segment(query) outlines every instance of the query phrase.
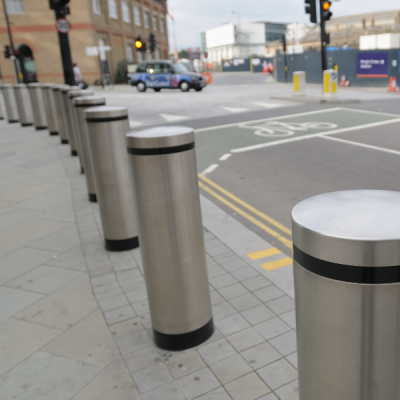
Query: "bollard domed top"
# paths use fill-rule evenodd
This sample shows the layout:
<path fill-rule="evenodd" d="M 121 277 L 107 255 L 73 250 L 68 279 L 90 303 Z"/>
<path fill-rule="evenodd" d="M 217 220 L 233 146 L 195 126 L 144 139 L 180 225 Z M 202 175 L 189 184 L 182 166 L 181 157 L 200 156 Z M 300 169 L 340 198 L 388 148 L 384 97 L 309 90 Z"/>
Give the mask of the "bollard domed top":
<path fill-rule="evenodd" d="M 89 90 L 84 90 L 80 89 L 82 90 L 73 90 L 68 92 L 68 94 L 67 94 L 69 98 L 80 97 L 93 95 L 93 91 Z"/>
<path fill-rule="evenodd" d="M 400 192 L 371 190 L 353 190 L 328 193 L 315 196 L 305 200 L 296 205 L 292 211 L 293 245 L 306 254 L 325 261 L 345 265 L 372 267 L 400 266 Z"/>
<path fill-rule="evenodd" d="M 105 104 L 106 100 L 104 97 L 92 95 L 87 96 L 79 97 L 73 99 L 72 101 L 74 105 L 78 107 L 97 106 L 101 106 Z"/>

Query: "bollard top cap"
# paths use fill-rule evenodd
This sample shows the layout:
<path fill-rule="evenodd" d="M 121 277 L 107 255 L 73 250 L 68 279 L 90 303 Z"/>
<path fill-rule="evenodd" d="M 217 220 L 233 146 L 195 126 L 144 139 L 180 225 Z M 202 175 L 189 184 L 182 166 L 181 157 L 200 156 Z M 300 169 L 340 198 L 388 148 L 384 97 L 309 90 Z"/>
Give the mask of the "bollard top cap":
<path fill-rule="evenodd" d="M 293 244 L 303 252 L 318 259 L 338 264 L 365 267 L 379 267 L 400 266 L 400 192 L 371 190 L 350 190 L 323 194 L 306 199 L 295 206 L 292 212 Z"/>
<path fill-rule="evenodd" d="M 86 117 L 87 122 L 109 122 L 123 120 L 128 119 L 128 111 L 126 107 L 112 106 L 100 106 L 98 107 L 93 107 L 88 109 L 84 111 L 85 119 Z"/>
<path fill-rule="evenodd" d="M 194 143 L 194 132 L 193 128 L 180 126 L 161 126 L 143 130 L 131 132 L 126 135 L 127 145 L 128 148 L 137 149 L 149 149 L 164 148 L 180 146 Z"/>
<path fill-rule="evenodd" d="M 89 96 L 94 94 L 93 91 L 89 90 L 84 90 L 80 89 L 82 90 L 77 90 L 69 91 L 68 93 L 68 97 L 71 98 L 78 97 Z"/>
<path fill-rule="evenodd" d="M 13 87 L 18 89 L 19 88 L 27 88 L 27 85 L 22 83 L 18 83 L 20 84 L 14 84 Z"/>
<path fill-rule="evenodd" d="M 83 106 L 98 106 L 105 105 L 106 100 L 104 97 L 92 95 L 88 96 L 84 95 L 86 96 L 81 97 L 77 97 L 72 100 L 72 101 L 74 105 Z"/>
<path fill-rule="evenodd" d="M 54 87 L 57 87 L 57 84 L 53 83 L 43 83 L 45 84 L 41 84 L 41 87 L 45 89 L 50 89 Z"/>
<path fill-rule="evenodd" d="M 66 93 L 72 91 L 80 90 L 82 89 L 78 86 L 70 86 L 66 85 L 60 88 L 60 89 L 62 93 Z"/>
<path fill-rule="evenodd" d="M 29 87 L 41 87 L 42 84 L 36 82 L 34 83 L 30 83 L 26 85 Z"/>

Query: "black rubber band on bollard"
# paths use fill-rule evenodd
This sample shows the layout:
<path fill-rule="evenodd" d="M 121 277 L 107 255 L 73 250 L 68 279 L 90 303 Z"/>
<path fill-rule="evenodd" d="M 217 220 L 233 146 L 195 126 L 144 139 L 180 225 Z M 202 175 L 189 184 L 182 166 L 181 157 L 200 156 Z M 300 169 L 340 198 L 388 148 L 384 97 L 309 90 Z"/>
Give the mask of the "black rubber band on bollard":
<path fill-rule="evenodd" d="M 118 240 L 113 240 L 105 239 L 105 246 L 106 250 L 111 251 L 115 251 L 115 252 L 131 250 L 139 247 L 139 240 L 137 236 L 133 238 Z"/>
<path fill-rule="evenodd" d="M 52 136 L 54 136 L 58 135 L 58 132 L 57 131 L 51 131 L 48 133 Z"/>
<path fill-rule="evenodd" d="M 108 122 L 117 121 L 129 119 L 127 115 L 124 116 L 115 117 L 103 118 L 86 118 L 86 121 L 89 123 Z"/>
<path fill-rule="evenodd" d="M 157 331 L 153 329 L 154 335 L 154 340 L 156 345 L 161 348 L 165 350 L 174 351 L 180 351 L 195 347 L 203 343 L 212 336 L 214 332 L 214 328 L 213 317 L 207 324 L 200 328 L 194 331 L 188 333 L 175 335 L 171 334 L 165 334 Z"/>
<path fill-rule="evenodd" d="M 21 123 L 21 126 L 24 127 L 32 126 L 34 124 L 30 123 Z"/>
<path fill-rule="evenodd" d="M 81 167 L 81 174 L 84 174 L 84 169 L 85 168 Z"/>
<path fill-rule="evenodd" d="M 97 198 L 96 194 L 90 194 L 89 192 L 88 197 L 90 202 L 94 202 L 95 203 L 97 202 Z"/>
<path fill-rule="evenodd" d="M 45 126 L 39 126 L 34 128 L 37 130 L 45 130 L 48 128 Z"/>
<path fill-rule="evenodd" d="M 61 142 L 61 144 L 68 144 L 68 140 L 66 139 L 62 139 Z"/>
<path fill-rule="evenodd" d="M 104 103 L 104 102 L 103 103 L 93 104 L 74 104 L 74 106 L 79 108 L 82 107 L 82 108 L 85 107 L 102 106 L 106 105 Z"/>
<path fill-rule="evenodd" d="M 9 120 L 8 123 L 17 123 L 20 121 L 18 120 Z"/>
<path fill-rule="evenodd" d="M 71 156 L 78 156 L 78 152 L 75 150 L 71 150 Z"/>
<path fill-rule="evenodd" d="M 188 151 L 195 148 L 195 142 L 194 142 L 183 145 L 170 147 L 160 148 L 127 148 L 128 153 L 134 155 L 146 156 L 157 155 L 164 155 L 171 154 Z"/>
<path fill-rule="evenodd" d="M 330 279 L 349 283 L 368 284 L 385 284 L 400 283 L 400 265 L 384 267 L 364 267 L 332 263 L 316 258 L 305 253 L 293 245 L 294 260 L 304 268 L 309 271 L 320 276 Z"/>

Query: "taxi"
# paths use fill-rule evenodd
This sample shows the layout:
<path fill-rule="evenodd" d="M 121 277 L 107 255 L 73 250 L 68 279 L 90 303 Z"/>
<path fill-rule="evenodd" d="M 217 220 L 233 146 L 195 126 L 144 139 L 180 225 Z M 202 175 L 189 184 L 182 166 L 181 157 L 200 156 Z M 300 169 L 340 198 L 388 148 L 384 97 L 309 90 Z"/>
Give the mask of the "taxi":
<path fill-rule="evenodd" d="M 197 73 L 191 72 L 181 63 L 175 63 L 170 60 L 148 60 L 138 64 L 135 72 L 127 74 L 132 86 L 136 86 L 139 92 L 145 92 L 149 87 L 158 93 L 162 89 L 179 89 L 184 92 L 187 92 L 191 89 L 200 92 L 207 84 L 204 77 Z"/>

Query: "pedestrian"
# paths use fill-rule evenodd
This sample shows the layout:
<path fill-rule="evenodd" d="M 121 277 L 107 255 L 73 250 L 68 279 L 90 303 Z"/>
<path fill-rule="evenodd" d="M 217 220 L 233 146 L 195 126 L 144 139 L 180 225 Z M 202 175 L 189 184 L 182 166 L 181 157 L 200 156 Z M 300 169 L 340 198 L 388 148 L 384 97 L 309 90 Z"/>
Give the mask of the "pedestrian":
<path fill-rule="evenodd" d="M 83 77 L 80 69 L 77 64 L 78 63 L 74 63 L 73 69 L 74 75 L 75 80 L 77 85 L 79 85 L 82 89 L 86 89 L 88 88 L 88 84 L 83 80 Z"/>
<path fill-rule="evenodd" d="M 274 66 L 272 62 L 270 62 L 268 66 L 268 71 L 270 75 L 272 75 L 274 71 Z"/>

